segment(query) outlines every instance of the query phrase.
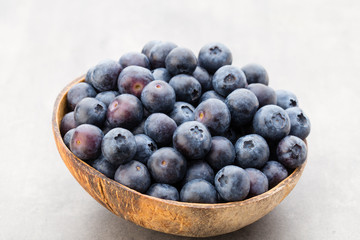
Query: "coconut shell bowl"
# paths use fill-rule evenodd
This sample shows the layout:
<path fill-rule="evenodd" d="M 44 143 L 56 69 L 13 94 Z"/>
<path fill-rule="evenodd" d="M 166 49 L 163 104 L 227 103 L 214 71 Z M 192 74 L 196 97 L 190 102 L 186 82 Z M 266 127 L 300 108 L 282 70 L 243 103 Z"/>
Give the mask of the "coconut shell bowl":
<path fill-rule="evenodd" d="M 66 99 L 67 93 L 72 86 L 79 82 L 84 81 L 84 76 L 76 79 L 66 86 L 60 93 L 57 98 L 54 106 L 52 122 L 52 127 L 57 148 L 66 166 L 73 176 L 84 189 L 98 202 L 114 214 L 145 228 L 161 232 L 175 235 L 197 237 L 209 237 L 229 233 L 242 228 L 258 220 L 263 217 L 271 211 L 290 193 L 297 183 L 301 176 L 305 168 L 306 162 L 291 172 L 287 178 L 268 191 L 260 195 L 240 201 L 234 202 L 210 204 L 190 203 L 167 200 L 157 198 L 142 194 L 123 185 L 107 177 L 74 155 L 66 146 L 63 141 L 60 131 L 60 124 L 61 120 L 67 111 Z"/>

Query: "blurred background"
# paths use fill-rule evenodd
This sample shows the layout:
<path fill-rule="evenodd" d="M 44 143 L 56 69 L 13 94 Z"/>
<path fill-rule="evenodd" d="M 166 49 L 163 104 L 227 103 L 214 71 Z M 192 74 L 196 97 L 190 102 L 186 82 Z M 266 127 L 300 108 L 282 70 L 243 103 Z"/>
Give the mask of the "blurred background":
<path fill-rule="evenodd" d="M 309 150 L 307 166 L 298 184 L 288 197 L 268 215 L 257 222 L 238 231 L 214 239 L 360 239 L 360 233 L 358 229 L 360 214 L 360 157 L 359 153 L 360 93 L 360 2 L 354 0 L 332 1 L 272 1 L 259 0 L 251 1 L 144 1 L 88 1 L 0 0 L 0 151 L 0 239 L 181 239 L 176 237 L 144 229 L 113 215 L 88 195 L 68 172 L 57 151 L 51 129 L 51 113 L 56 96 L 70 81 L 83 74 L 100 60 L 107 58 L 118 60 L 122 54 L 131 51 L 141 51 L 144 44 L 150 40 L 166 40 L 191 49 L 196 55 L 202 46 L 209 42 L 218 41 L 228 46 L 233 53 L 233 64 L 240 67 L 251 62 L 262 64 L 269 73 L 271 88 L 292 90 L 298 97 L 300 106 L 311 119 L 312 131 L 308 139 Z"/>

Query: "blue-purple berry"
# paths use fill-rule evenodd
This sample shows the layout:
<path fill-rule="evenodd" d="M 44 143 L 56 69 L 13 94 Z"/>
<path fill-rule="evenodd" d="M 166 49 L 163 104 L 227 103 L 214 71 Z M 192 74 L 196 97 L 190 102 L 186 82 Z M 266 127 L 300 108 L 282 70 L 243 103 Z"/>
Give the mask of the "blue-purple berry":
<path fill-rule="evenodd" d="M 197 59 L 195 55 L 194 55 L 192 51 L 186 48 L 178 47 L 176 47 L 170 51 L 165 60 L 165 64 L 166 68 L 170 74 L 174 75 L 183 74 L 192 74 L 197 66 Z"/>
<path fill-rule="evenodd" d="M 194 121 L 194 113 L 195 109 L 191 104 L 184 102 L 176 102 L 173 109 L 169 115 L 176 123 L 178 126 L 187 121 Z"/>
<path fill-rule="evenodd" d="M 219 170 L 215 177 L 215 186 L 217 191 L 224 200 L 229 202 L 234 201 L 238 201 L 242 200 L 246 198 L 250 190 L 250 179 L 248 175 L 245 170 L 237 166 L 229 165 Z"/>
<path fill-rule="evenodd" d="M 149 116 L 145 122 L 144 129 L 146 135 L 147 135 L 152 139 L 160 146 L 165 146 L 170 144 L 172 140 L 173 134 L 174 132 L 177 128 L 175 121 L 165 114 L 161 113 L 154 113 Z"/>
<path fill-rule="evenodd" d="M 203 160 L 198 160 L 194 161 L 191 161 L 187 166 L 187 171 L 182 182 L 184 184 L 185 184 L 190 181 L 196 179 L 202 179 L 207 181 L 212 184 L 214 184 L 214 172 L 210 165 Z"/>
<path fill-rule="evenodd" d="M 265 174 L 259 170 L 254 168 L 248 168 L 244 170 L 247 172 L 250 180 L 250 189 L 248 197 L 251 197 L 259 195 L 268 191 L 269 187 L 268 179 L 267 178 Z"/>
<path fill-rule="evenodd" d="M 232 63 L 232 56 L 231 52 L 228 47 L 227 48 L 224 44 L 217 42 L 212 42 L 214 43 L 209 43 L 203 46 L 200 50 L 198 57 L 199 65 L 207 70 L 210 74 L 214 74 L 218 69 L 225 65 L 231 65 Z"/>
<path fill-rule="evenodd" d="M 135 138 L 136 146 L 137 148 L 135 156 L 134 155 L 133 159 L 143 163 L 143 164 L 147 164 L 148 158 L 157 150 L 157 146 L 154 140 L 151 139 L 151 138 L 144 134 L 139 134 L 134 136 Z"/>
<path fill-rule="evenodd" d="M 114 128 L 107 133 L 104 137 L 102 141 L 101 147 L 102 153 L 108 161 L 118 167 L 120 164 L 124 164 L 132 160 L 137 150 L 135 138 L 133 134 L 129 130 L 122 128 Z"/>
<path fill-rule="evenodd" d="M 74 110 L 78 102 L 80 102 L 83 98 L 90 97 L 95 97 L 97 94 L 94 88 L 89 84 L 84 82 L 81 82 L 74 85 L 74 86 L 70 88 L 67 94 L 67 104 L 70 110 Z"/>
<path fill-rule="evenodd" d="M 231 119 L 231 115 L 229 110 L 227 106 L 223 101 L 216 99 L 209 99 L 200 103 L 197 107 L 194 112 L 195 120 L 205 125 L 208 129 L 212 135 L 220 135 L 224 133 L 230 126 Z"/>
<path fill-rule="evenodd" d="M 245 75 L 241 69 L 234 66 L 223 66 L 214 73 L 212 80 L 212 85 L 215 91 L 219 94 L 225 97 L 228 95 L 233 91 L 239 88 L 244 88 L 247 84 Z"/>
<path fill-rule="evenodd" d="M 146 68 L 138 66 L 128 66 L 121 72 L 118 78 L 117 83 L 118 88 L 120 93 L 124 94 L 125 93 L 131 94 L 139 98 L 140 98 L 142 92 L 144 87 L 152 81 L 154 80 L 153 76 L 150 70 Z"/>
<path fill-rule="evenodd" d="M 270 189 L 274 187 L 282 181 L 288 176 L 288 172 L 286 168 L 280 163 L 272 160 L 273 161 L 268 161 L 265 165 L 261 170 L 266 176 L 268 178 L 269 188 Z"/>
<path fill-rule="evenodd" d="M 277 150 L 277 155 L 278 161 L 284 165 L 286 167 L 290 169 L 294 169 L 298 167 L 304 163 L 306 159 L 307 155 L 307 147 L 304 141 L 299 138 L 295 136 L 287 136 L 281 140 L 278 145 Z"/>
<path fill-rule="evenodd" d="M 130 52 L 126 53 L 120 57 L 119 62 L 123 68 L 125 68 L 129 66 L 138 66 L 150 69 L 150 64 L 149 60 L 147 56 L 141 53 L 135 52 Z"/>
<path fill-rule="evenodd" d="M 77 127 L 76 127 L 70 141 L 70 150 L 79 158 L 85 161 L 95 159 L 99 157 L 101 153 L 101 145 L 104 135 L 102 131 L 97 127 L 93 125 L 87 124 L 83 124 Z"/>
<path fill-rule="evenodd" d="M 193 77 L 189 75 L 184 74 L 180 74 L 175 76 L 169 81 L 169 83 L 173 88 L 176 94 L 176 101 L 182 101 L 187 102 L 191 104 L 196 104 L 199 99 L 201 95 L 202 91 L 201 84 Z"/>
<path fill-rule="evenodd" d="M 144 113 L 143 106 L 141 102 L 138 98 L 133 95 L 129 94 L 121 94 L 115 98 L 109 106 L 107 110 L 107 124 L 111 127 L 120 127 L 124 128 L 131 129 L 139 125 L 143 118 Z"/>
<path fill-rule="evenodd" d="M 259 135 L 255 134 L 250 134 L 239 138 L 235 145 L 236 156 L 235 160 L 235 164 L 243 168 L 259 168 L 263 167 L 266 162 L 268 161 L 270 153 L 269 147 L 265 139 Z"/>
<path fill-rule="evenodd" d="M 119 63 L 113 60 L 108 59 L 100 62 L 95 66 L 92 69 L 92 74 L 91 72 L 89 81 L 95 89 L 99 91 L 99 92 L 112 90 L 116 90 L 116 86 L 118 77 L 123 68 L 122 67 Z"/>
<path fill-rule="evenodd" d="M 167 113 L 173 110 L 176 99 L 176 97 L 174 89 L 167 83 L 161 80 L 155 80 L 150 83 L 146 86 L 144 88 L 141 95 L 141 100 L 144 106 L 148 111 L 152 113 L 159 112 Z"/>
<path fill-rule="evenodd" d="M 245 89 L 237 89 L 229 94 L 226 99 L 225 102 L 231 114 L 232 125 L 236 127 L 241 127 L 250 123 L 258 109 L 259 103 L 256 95 L 249 90 Z"/>
<path fill-rule="evenodd" d="M 211 137 L 210 133 L 206 127 L 202 124 L 196 121 L 188 121 L 180 125 L 175 131 L 173 135 L 173 147 L 177 150 L 182 154 L 189 159 L 200 159 L 204 157 L 210 151 L 211 145 Z"/>
<path fill-rule="evenodd" d="M 153 184 L 152 184 L 146 193 L 148 195 L 159 198 L 169 200 L 178 201 L 179 199 L 179 193 L 177 189 L 175 187 L 168 184 L 160 183 L 155 183 Z"/>
<path fill-rule="evenodd" d="M 115 173 L 114 180 L 124 185 L 141 193 L 145 193 L 147 191 L 151 184 L 151 178 L 148 170 L 146 166 L 140 162 L 133 160 L 125 164 L 119 166 Z"/>
<path fill-rule="evenodd" d="M 75 122 L 77 126 L 83 124 L 91 124 L 100 127 L 103 125 L 106 119 L 107 107 L 104 103 L 100 101 L 95 98 L 87 98 L 89 97 L 82 99 L 76 106 L 74 112 L 74 116 Z"/>
<path fill-rule="evenodd" d="M 168 71 L 166 68 L 157 68 L 152 71 L 152 73 L 155 81 L 156 80 L 163 80 L 161 81 L 169 82 L 172 77 L 172 76 Z"/>
<path fill-rule="evenodd" d="M 212 184 L 205 180 L 201 179 L 195 179 L 186 183 L 182 188 L 180 192 L 180 199 L 182 202 L 203 203 L 216 203 L 217 201 L 217 193 L 214 186 Z"/>
<path fill-rule="evenodd" d="M 212 138 L 211 144 L 211 148 L 207 155 L 206 154 L 205 159 L 210 166 L 216 171 L 217 171 L 224 167 L 228 165 L 232 165 L 234 164 L 235 156 L 235 149 L 233 145 L 227 138 L 220 136 L 216 136 Z"/>
<path fill-rule="evenodd" d="M 76 127 L 77 126 L 75 120 L 74 116 L 74 112 L 72 111 L 73 112 L 66 113 L 62 119 L 60 125 L 60 131 L 62 136 L 63 136 L 70 130 Z"/>
<path fill-rule="evenodd" d="M 186 172 L 187 164 L 186 160 L 179 152 L 172 148 L 168 147 L 164 147 L 159 149 L 152 154 L 148 160 L 147 166 L 151 175 L 155 182 L 159 183 L 174 184 L 182 180 Z"/>
<path fill-rule="evenodd" d="M 281 139 L 288 135 L 290 131 L 290 120 L 288 115 L 285 110 L 278 106 L 274 105 L 266 105 L 259 109 L 256 113 L 254 117 L 252 125 L 255 133 L 260 135 L 268 140 L 272 140 L 276 141 Z"/>
<path fill-rule="evenodd" d="M 248 64 L 241 68 L 243 71 L 245 73 L 248 84 L 259 83 L 264 85 L 268 85 L 269 83 L 269 78 L 267 72 L 264 67 L 258 64 Z"/>
<path fill-rule="evenodd" d="M 275 104 L 284 109 L 287 109 L 293 107 L 298 107 L 298 100 L 295 94 L 287 90 L 276 90 L 277 102 L 277 103 Z"/>
<path fill-rule="evenodd" d="M 311 124 L 309 119 L 305 113 L 298 107 L 294 107 L 286 109 L 286 111 L 289 117 L 291 127 L 289 135 L 293 135 L 298 137 L 304 140 L 309 134 L 311 129 Z"/>

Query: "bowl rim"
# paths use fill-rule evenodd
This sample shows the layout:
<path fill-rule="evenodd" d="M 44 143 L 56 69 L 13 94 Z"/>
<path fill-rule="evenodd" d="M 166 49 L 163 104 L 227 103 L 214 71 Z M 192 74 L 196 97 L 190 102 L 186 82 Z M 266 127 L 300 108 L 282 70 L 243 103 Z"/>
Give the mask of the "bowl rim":
<path fill-rule="evenodd" d="M 298 175 L 301 175 L 307 163 L 308 155 L 304 163 L 292 171 L 292 173 L 274 187 L 263 193 L 259 195 L 239 201 L 230 202 L 222 203 L 199 203 L 183 202 L 163 199 L 144 194 L 130 188 L 112 179 L 107 177 L 84 161 L 79 158 L 72 153 L 65 144 L 61 135 L 60 130 L 61 117 L 59 113 L 60 108 L 60 104 L 67 95 L 67 93 L 71 87 L 80 82 L 85 82 L 85 74 L 67 84 L 61 91 L 58 95 L 55 101 L 53 109 L 52 120 L 52 128 L 55 140 L 59 142 L 66 151 L 66 155 L 72 155 L 76 161 L 80 164 L 89 169 L 89 173 L 93 174 L 105 181 L 116 185 L 124 190 L 131 192 L 139 197 L 146 198 L 163 203 L 179 207 L 186 207 L 202 209 L 218 209 L 231 208 L 237 206 L 254 204 L 279 192 L 291 182 L 297 179 Z M 306 138 L 304 141 L 307 146 L 308 146 Z"/>

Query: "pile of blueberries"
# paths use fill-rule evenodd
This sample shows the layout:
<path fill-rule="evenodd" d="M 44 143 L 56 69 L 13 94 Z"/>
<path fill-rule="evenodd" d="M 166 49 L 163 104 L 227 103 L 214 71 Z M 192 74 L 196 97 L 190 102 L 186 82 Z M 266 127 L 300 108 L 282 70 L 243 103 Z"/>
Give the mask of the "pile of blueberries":
<path fill-rule="evenodd" d="M 75 84 L 67 93 L 67 104 L 69 111 L 62 119 L 60 129 L 65 143 L 75 155 L 108 177 L 139 192 L 163 199 L 199 203 L 212 203 L 238 201 L 264 193 L 286 178 L 293 170 L 303 164 L 307 155 L 307 146 L 303 140 L 307 137 L 310 131 L 309 119 L 299 107 L 297 97 L 291 92 L 284 90 L 274 90 L 268 86 L 269 78 L 265 69 L 259 64 L 248 64 L 241 68 L 232 66 L 232 53 L 223 43 L 211 43 L 202 47 L 197 57 L 187 48 L 179 47 L 172 42 L 150 41 L 143 48 L 141 52 L 130 52 L 122 55 L 119 61 L 109 60 L 102 61 L 87 71 L 85 82 Z"/>

